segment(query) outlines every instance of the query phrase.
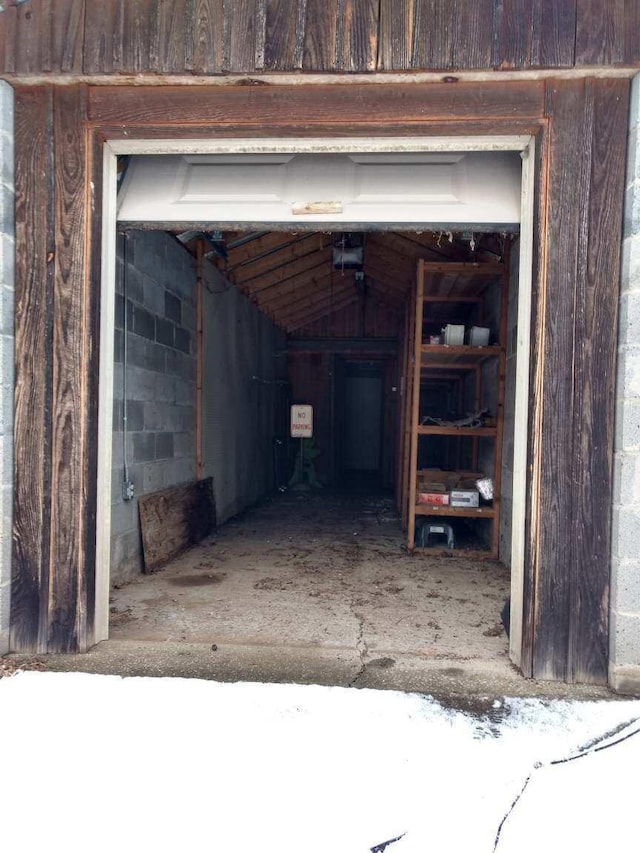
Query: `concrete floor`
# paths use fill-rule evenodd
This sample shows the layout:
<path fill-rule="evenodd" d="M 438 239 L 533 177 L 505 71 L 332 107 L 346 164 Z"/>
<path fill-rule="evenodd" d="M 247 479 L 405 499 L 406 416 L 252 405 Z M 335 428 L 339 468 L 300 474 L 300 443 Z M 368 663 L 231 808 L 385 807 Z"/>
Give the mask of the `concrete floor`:
<path fill-rule="evenodd" d="M 414 691 L 430 694 L 459 708 L 476 707 L 500 696 L 547 696 L 551 698 L 597 698 L 610 695 L 606 689 L 526 681 L 509 662 L 507 637 L 500 623 L 500 610 L 509 590 L 509 572 L 501 563 L 448 556 L 408 555 L 391 496 L 323 491 L 281 494 L 219 528 L 215 535 L 153 575 L 145 576 L 112 591 L 110 639 L 83 655 L 66 655 L 44 658 L 43 668 L 129 675 L 183 676 L 229 681 L 295 682 Z"/>

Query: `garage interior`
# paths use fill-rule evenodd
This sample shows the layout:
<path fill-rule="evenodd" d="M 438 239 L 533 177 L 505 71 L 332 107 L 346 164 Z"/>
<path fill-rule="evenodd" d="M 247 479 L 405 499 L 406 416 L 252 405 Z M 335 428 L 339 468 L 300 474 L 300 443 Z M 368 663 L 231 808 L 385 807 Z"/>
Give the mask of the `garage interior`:
<path fill-rule="evenodd" d="M 215 647 L 319 648 L 337 654 L 355 647 L 368 666 L 391 667 L 403 656 L 426 661 L 471 660 L 509 667 L 508 640 L 499 615 L 510 588 L 511 524 L 519 243 L 517 226 L 496 230 L 490 226 L 386 228 L 301 226 L 275 230 L 194 223 L 188 227 L 120 222 L 117 250 L 113 411 L 110 639 L 211 644 Z M 149 559 L 142 502 L 157 495 L 179 500 L 171 489 L 209 481 L 216 527 L 200 543 L 169 559 Z M 313 438 L 291 438 L 290 419 L 294 404 L 313 408 Z M 172 544 L 173 530 L 159 522 L 149 534 Z M 444 503 L 457 494 L 477 502 L 468 508 Z M 478 363 L 469 361 L 478 334 L 485 351 Z M 419 288 L 418 262 L 425 264 Z"/>

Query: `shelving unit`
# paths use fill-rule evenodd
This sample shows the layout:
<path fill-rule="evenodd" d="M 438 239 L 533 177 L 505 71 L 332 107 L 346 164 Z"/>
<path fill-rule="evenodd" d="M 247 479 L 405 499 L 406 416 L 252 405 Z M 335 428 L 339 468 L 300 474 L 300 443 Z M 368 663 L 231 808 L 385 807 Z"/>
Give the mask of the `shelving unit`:
<path fill-rule="evenodd" d="M 460 528 L 476 537 L 476 547 L 455 548 L 465 553 L 494 558 L 498 557 L 504 403 L 508 284 L 508 270 L 505 264 L 432 263 L 420 261 L 413 310 L 408 323 L 405 426 L 405 461 L 403 469 L 403 493 L 407 496 L 402 513 L 407 526 L 409 551 L 420 550 L 416 544 L 417 516 Z M 484 476 L 493 479 L 493 500 L 475 507 L 417 503 L 419 470 L 423 458 L 429 460 L 425 476 L 431 473 L 452 482 Z M 448 323 L 489 326 L 491 337 L 487 346 L 433 344 L 428 342 L 431 335 Z M 487 407 L 490 424 L 470 422 L 467 426 L 450 422 L 463 419 L 467 412 L 478 412 Z M 474 519 L 485 526 L 474 533 L 467 524 Z M 435 409 L 441 412 L 437 417 L 423 414 Z M 454 415 L 442 415 L 445 408 Z"/>

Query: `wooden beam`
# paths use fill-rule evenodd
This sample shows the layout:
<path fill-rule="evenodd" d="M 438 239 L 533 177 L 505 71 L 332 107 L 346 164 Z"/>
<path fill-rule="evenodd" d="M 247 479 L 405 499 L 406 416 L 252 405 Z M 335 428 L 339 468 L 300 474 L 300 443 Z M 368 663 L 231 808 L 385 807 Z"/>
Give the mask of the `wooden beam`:
<path fill-rule="evenodd" d="M 91 88 L 90 120 L 97 124 L 175 126 L 229 124 L 237 127 L 268 124 L 274 127 L 290 124 L 293 115 L 298 125 L 371 123 L 373 116 L 377 127 L 398 122 L 424 122 L 427 115 L 430 122 L 478 118 L 507 121 L 517 114 L 519 118 L 538 118 L 544 113 L 544 83 L 540 81 L 505 81 L 498 87 L 491 82 L 429 84 L 425 86 L 405 86 L 393 84 L 378 86 L 355 84 L 348 86 L 270 86 L 267 92 L 251 87 L 171 87 L 100 86 Z"/>
<path fill-rule="evenodd" d="M 51 544 L 51 509 L 49 500 L 51 479 L 53 297 L 54 287 L 51 251 L 54 244 L 54 212 L 53 94 L 50 88 L 17 88 L 16 93 L 15 159 L 16 276 L 15 283 L 16 317 L 15 346 L 15 450 L 14 515 L 10 642 L 12 650 L 34 653 L 47 648 L 50 550 Z"/>
<path fill-rule="evenodd" d="M 81 651 L 90 644 L 93 614 L 86 613 L 95 585 L 95 524 L 96 502 L 95 459 L 90 459 L 89 448 L 94 448 L 93 427 L 97 422 L 95 382 L 97 343 L 88 333 L 95 328 L 94 304 L 89 299 L 88 223 L 87 218 L 91 162 L 84 126 L 86 88 L 70 87 L 57 90 L 18 90 L 16 194 L 16 225 L 18 241 L 16 335 L 16 482 L 11 644 L 14 651 Z"/>

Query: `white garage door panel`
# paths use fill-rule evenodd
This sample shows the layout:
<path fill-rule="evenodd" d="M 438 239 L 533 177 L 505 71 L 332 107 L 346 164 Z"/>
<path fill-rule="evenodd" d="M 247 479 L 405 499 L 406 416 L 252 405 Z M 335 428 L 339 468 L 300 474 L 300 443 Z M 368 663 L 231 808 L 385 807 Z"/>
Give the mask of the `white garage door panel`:
<path fill-rule="evenodd" d="M 516 152 L 457 152 L 445 153 L 374 154 L 152 155 L 133 156 L 118 198 L 118 219 L 122 221 L 194 222 L 335 223 L 385 222 L 514 224 L 519 222 L 521 159 Z M 332 205 L 327 212 L 300 215 L 294 211 L 302 205 Z"/>

